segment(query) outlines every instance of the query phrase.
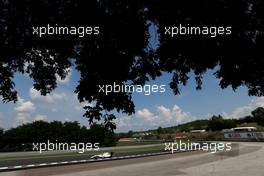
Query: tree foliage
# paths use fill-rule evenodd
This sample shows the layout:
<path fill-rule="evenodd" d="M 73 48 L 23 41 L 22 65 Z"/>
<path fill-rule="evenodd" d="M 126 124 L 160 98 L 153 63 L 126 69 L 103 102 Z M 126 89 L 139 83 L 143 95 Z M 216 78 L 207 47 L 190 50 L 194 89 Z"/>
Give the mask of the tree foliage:
<path fill-rule="evenodd" d="M 16 101 L 17 93 L 14 87 L 13 77 L 16 72 L 28 73 L 34 82 L 34 88 L 38 90 L 45 96 L 57 87 L 56 74 L 65 79 L 68 69 L 73 63 L 80 74 L 79 84 L 75 91 L 80 102 L 93 102 L 95 106 L 85 106 L 86 112 L 84 116 L 88 117 L 90 123 L 103 118 L 105 122 L 110 128 L 114 128 L 113 120 L 115 116 L 110 112 L 115 111 L 130 114 L 134 113 L 135 107 L 130 93 L 119 92 L 106 95 L 98 91 L 98 85 L 112 84 L 114 81 L 118 84 L 143 84 L 147 81 L 161 76 L 165 71 L 173 74 L 170 85 L 176 95 L 180 93 L 179 85 L 186 85 L 191 71 L 195 72 L 197 88 L 201 88 L 203 74 L 209 69 L 216 68 L 215 77 L 220 80 L 219 87 L 224 88 L 230 86 L 234 89 L 240 86 L 247 86 L 249 95 L 264 96 L 264 74 L 263 70 L 264 64 L 264 37 L 263 32 L 264 2 L 260 0 L 252 1 L 248 0 L 236 1 L 220 0 L 210 1 L 193 1 L 189 0 L 183 1 L 139 0 L 131 1 L 111 0 L 91 0 L 87 1 L 75 0 L 64 1 L 60 0 L 41 0 L 37 1 L 29 0 L 0 0 L 0 92 L 3 102 Z M 40 38 L 32 34 L 32 26 L 45 26 L 48 24 L 57 25 L 80 26 L 95 25 L 101 27 L 100 35 L 80 38 L 73 36 L 45 36 Z M 202 36 L 178 36 L 174 38 L 169 37 L 164 34 L 164 27 L 179 24 L 205 26 L 232 26 L 232 34 L 228 36 L 219 36 L 214 38 Z M 158 41 L 158 48 L 153 48 L 149 42 L 151 36 L 156 36 Z M 154 25 L 157 29 L 156 34 L 150 33 L 149 26 Z"/>
<path fill-rule="evenodd" d="M 257 108 L 251 112 L 253 117 L 254 121 L 257 122 L 258 125 L 260 125 L 264 126 L 264 108 L 263 107 L 259 107 Z"/>
<path fill-rule="evenodd" d="M 80 126 L 78 122 L 67 122 L 63 123 L 58 121 L 49 122 L 39 121 L 35 121 L 35 122 L 27 124 L 22 125 L 15 128 L 10 129 L 6 131 L 0 130 L 0 151 L 15 151 L 32 150 L 32 143 L 47 143 L 48 140 L 54 143 L 98 143 L 102 146 L 114 146 L 117 141 L 116 135 L 110 130 L 104 126 L 96 124 L 92 124 L 88 130 L 85 126 Z"/>
<path fill-rule="evenodd" d="M 208 129 L 212 131 L 220 131 L 224 129 L 230 129 L 236 127 L 237 124 L 235 120 L 231 119 L 224 119 L 221 115 L 215 116 L 216 115 L 212 116 L 208 124 Z"/>

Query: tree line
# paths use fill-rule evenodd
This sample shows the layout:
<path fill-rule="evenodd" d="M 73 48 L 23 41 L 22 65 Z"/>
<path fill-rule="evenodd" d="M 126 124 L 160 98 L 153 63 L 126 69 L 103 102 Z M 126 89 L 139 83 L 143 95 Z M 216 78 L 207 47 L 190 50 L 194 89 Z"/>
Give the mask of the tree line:
<path fill-rule="evenodd" d="M 21 125 L 17 127 L 4 131 L 3 129 L 0 129 L 0 152 L 15 151 L 28 151 L 33 149 L 33 143 L 47 143 L 48 140 L 52 142 L 75 143 L 98 143 L 102 146 L 113 146 L 116 144 L 117 140 L 115 133 L 107 128 L 103 125 L 95 124 L 90 125 L 89 130 L 86 126 L 81 126 L 77 121 L 71 122 L 65 122 L 55 121 L 51 122 L 41 121 L 34 121 L 34 122 L 26 124 Z"/>
<path fill-rule="evenodd" d="M 259 107 L 257 108 L 250 113 L 252 114 L 239 119 L 225 119 L 220 115 L 216 116 L 212 116 L 210 120 L 209 121 L 207 129 L 213 131 L 220 131 L 224 129 L 228 129 L 236 127 L 239 125 L 247 123 L 255 123 L 260 126 L 264 126 L 264 109 L 263 107 Z"/>

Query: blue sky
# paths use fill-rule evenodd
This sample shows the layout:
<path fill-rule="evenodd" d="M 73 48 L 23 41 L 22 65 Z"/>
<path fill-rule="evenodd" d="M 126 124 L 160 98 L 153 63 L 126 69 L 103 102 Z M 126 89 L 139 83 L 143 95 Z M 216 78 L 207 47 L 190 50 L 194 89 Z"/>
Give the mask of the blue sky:
<path fill-rule="evenodd" d="M 255 108 L 259 106 L 264 106 L 264 97 L 249 97 L 247 94 L 247 88 L 241 87 L 235 92 L 230 88 L 222 90 L 218 85 L 219 80 L 215 79 L 213 75 L 213 69 L 205 73 L 203 86 L 202 90 L 195 91 L 195 82 L 191 74 L 191 78 L 186 87 L 181 87 L 181 94 L 176 96 L 171 91 L 168 84 L 171 78 L 171 74 L 166 74 L 154 81 L 151 81 L 147 84 L 167 84 L 165 93 L 153 93 L 150 95 L 145 95 L 142 93 L 134 93 L 133 97 L 136 107 L 136 113 L 130 117 L 125 114 L 117 114 L 118 118 L 116 121 L 117 125 L 117 131 L 139 130 L 143 130 L 155 128 L 159 126 L 163 127 L 176 125 L 182 123 L 197 119 L 203 119 L 208 118 L 214 114 L 221 114 L 227 118 L 236 118 L 247 115 Z M 23 123 L 31 122 L 35 120 L 42 120 L 51 121 L 55 120 L 64 121 L 78 121 L 83 125 L 88 125 L 87 120 L 82 116 L 84 112 L 82 108 L 83 104 L 78 103 L 76 96 L 73 92 L 78 82 L 79 76 L 77 70 L 71 69 L 69 74 L 65 80 L 58 79 L 58 88 L 49 95 L 45 97 L 40 95 L 39 92 L 32 88 L 32 82 L 27 75 L 16 75 L 14 80 L 19 94 L 19 101 L 15 104 L 11 102 L 6 104 L 0 103 L 0 126 L 6 129 L 19 125 Z"/>

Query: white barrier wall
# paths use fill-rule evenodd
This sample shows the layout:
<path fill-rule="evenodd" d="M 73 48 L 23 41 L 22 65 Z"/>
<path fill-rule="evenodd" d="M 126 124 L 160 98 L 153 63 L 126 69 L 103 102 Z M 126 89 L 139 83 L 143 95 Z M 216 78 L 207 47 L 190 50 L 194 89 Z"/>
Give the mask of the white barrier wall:
<path fill-rule="evenodd" d="M 224 138 L 227 139 L 257 139 L 255 138 L 260 139 L 264 139 L 264 132 L 227 132 L 229 133 L 224 133 Z"/>

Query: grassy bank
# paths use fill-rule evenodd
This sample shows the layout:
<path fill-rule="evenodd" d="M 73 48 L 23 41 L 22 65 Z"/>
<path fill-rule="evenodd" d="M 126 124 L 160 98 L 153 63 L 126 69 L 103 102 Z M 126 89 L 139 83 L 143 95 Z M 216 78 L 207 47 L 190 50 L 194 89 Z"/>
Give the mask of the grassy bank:
<path fill-rule="evenodd" d="M 143 145 L 158 144 L 162 144 L 163 142 L 164 141 L 152 140 L 154 141 L 150 140 L 152 141 L 121 141 L 117 143 L 117 146 L 130 146 Z"/>

